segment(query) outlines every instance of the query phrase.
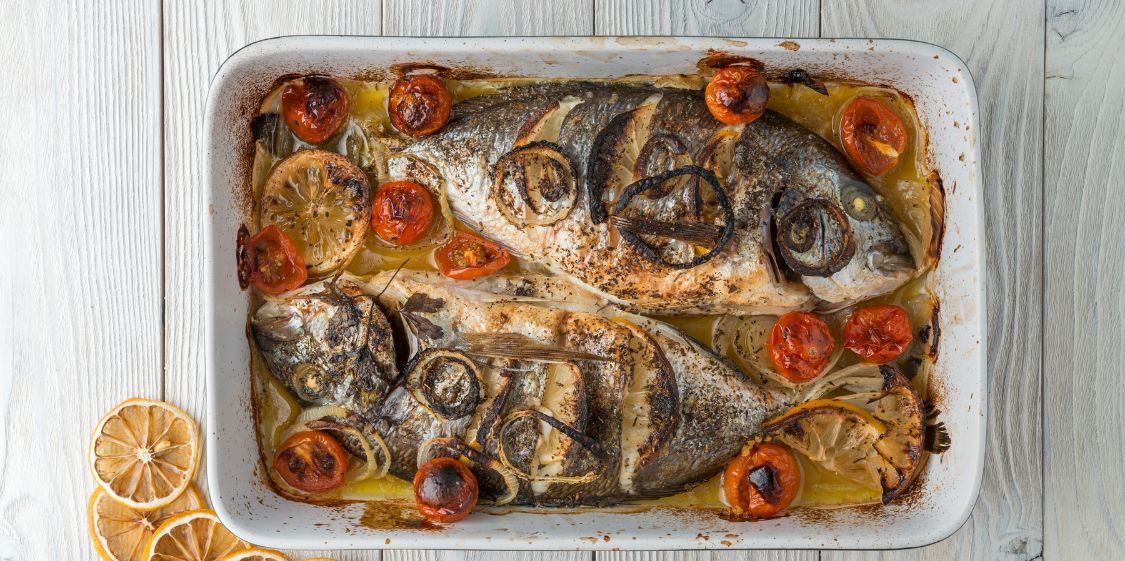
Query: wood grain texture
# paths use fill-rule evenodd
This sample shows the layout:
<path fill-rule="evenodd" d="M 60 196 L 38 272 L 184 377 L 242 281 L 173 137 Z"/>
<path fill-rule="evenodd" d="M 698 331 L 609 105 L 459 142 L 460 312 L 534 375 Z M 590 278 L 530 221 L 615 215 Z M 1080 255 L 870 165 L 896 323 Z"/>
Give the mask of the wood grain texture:
<path fill-rule="evenodd" d="M 768 36 L 787 37 L 816 37 L 819 30 L 819 0 L 797 0 L 775 1 L 753 0 L 596 0 L 596 33 L 600 35 L 708 35 L 740 37 Z M 598 561 L 814 561 L 820 557 L 817 551 L 678 551 L 674 552 L 598 552 L 595 556 Z"/>
<path fill-rule="evenodd" d="M 563 35 L 590 35 L 593 30 L 593 0 L 570 0 L 543 2 L 520 0 L 454 0 L 439 2 L 428 0 L 384 0 L 384 34 L 389 35 L 418 36 L 506 36 L 511 35 L 540 36 Z"/>
<path fill-rule="evenodd" d="M 97 420 L 114 404 L 130 396 L 159 397 L 161 380 L 161 250 L 159 5 L 118 0 L 92 3 L 53 1 L 0 3 L 0 65 L 8 79 L 0 92 L 0 102 L 9 120 L 0 133 L 4 173 L 0 174 L 0 235 L 5 261 L 0 277 L 0 419 L 4 420 L 0 442 L 0 560 L 96 559 L 85 521 L 86 501 L 95 486 L 86 464 L 87 441 Z"/>
<path fill-rule="evenodd" d="M 202 253 L 204 219 L 207 206 L 202 194 L 202 127 L 206 95 L 211 77 L 225 59 L 236 50 L 259 39 L 292 34 L 340 34 L 379 35 L 381 30 L 380 2 L 345 0 L 282 3 L 265 0 L 227 0 L 220 2 L 165 2 L 163 9 L 164 60 L 165 226 L 166 273 L 165 282 L 166 361 L 165 394 L 167 400 L 180 405 L 203 423 L 205 389 L 203 357 L 203 280 L 198 258 Z M 290 552 L 295 560 L 318 553 L 345 561 L 378 560 L 380 552 Z M 201 488 L 206 488 L 202 465 L 197 480 Z"/>
<path fill-rule="evenodd" d="M 596 35 L 685 35 L 747 37 L 817 37 L 819 28 L 819 0 L 596 0 L 595 11 Z"/>
<path fill-rule="evenodd" d="M 1125 559 L 1125 486 L 1121 466 L 1125 464 L 1122 441 L 1125 430 L 1125 385 L 1120 381 L 1125 358 L 1125 284 L 1121 283 L 1125 264 L 1125 203 L 1121 188 L 1125 165 L 1125 48 L 1125 4 L 1113 2 L 1050 0 L 1047 7 L 1045 130 L 1045 286 L 1044 335 L 1052 350 L 1044 357 L 1045 425 L 1045 557 L 1049 559 Z"/>
<path fill-rule="evenodd" d="M 1014 0 L 989 2 L 932 0 L 915 0 L 907 6 L 896 0 L 826 0 L 821 11 L 822 36 L 865 37 L 899 37 L 933 42 L 951 50 L 967 62 L 977 86 L 981 116 L 981 130 L 975 133 L 983 151 L 986 224 L 989 388 L 986 466 L 981 493 L 970 521 L 952 537 L 929 548 L 887 553 L 823 553 L 825 560 L 886 559 L 1032 559 L 1042 554 L 1042 428 L 1041 424 L 1042 298 L 1042 118 L 1044 13 L 1042 3 Z"/>

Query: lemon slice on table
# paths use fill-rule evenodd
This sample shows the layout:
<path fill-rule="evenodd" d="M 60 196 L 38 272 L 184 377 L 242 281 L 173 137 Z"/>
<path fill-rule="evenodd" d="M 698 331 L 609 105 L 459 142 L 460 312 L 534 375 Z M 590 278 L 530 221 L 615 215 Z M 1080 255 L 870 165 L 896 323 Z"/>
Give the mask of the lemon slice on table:
<path fill-rule="evenodd" d="M 182 410 L 161 401 L 133 398 L 118 404 L 98 422 L 90 443 L 88 460 L 95 479 L 101 488 L 113 499 L 131 508 L 143 511 L 156 509 L 170 504 L 189 487 L 199 461 L 201 447 L 197 423 Z"/>
<path fill-rule="evenodd" d="M 250 549 L 236 552 L 223 558 L 222 561 L 289 561 L 281 552 L 268 549 L 255 547 Z"/>
<path fill-rule="evenodd" d="M 206 509 L 182 512 L 173 516 L 162 523 L 154 532 L 145 549 L 144 559 L 151 561 L 221 561 L 234 553 L 250 549 L 252 546 L 238 538 L 223 526 L 214 512 Z"/>
<path fill-rule="evenodd" d="M 260 215 L 261 228 L 274 224 L 290 237 L 298 249 L 311 275 L 324 275 L 341 267 L 361 248 L 371 215 L 372 192 L 366 175 L 346 158 L 336 153 L 312 149 L 298 151 L 279 163 L 267 179 L 262 189 Z"/>
<path fill-rule="evenodd" d="M 89 501 L 88 510 L 88 520 L 89 530 L 97 551 L 104 561 L 144 561 L 144 549 L 157 527 L 173 515 L 205 507 L 203 498 L 197 488 L 191 485 L 178 497 L 166 506 L 147 511 L 139 511 L 116 501 L 100 487 L 96 488 Z"/>

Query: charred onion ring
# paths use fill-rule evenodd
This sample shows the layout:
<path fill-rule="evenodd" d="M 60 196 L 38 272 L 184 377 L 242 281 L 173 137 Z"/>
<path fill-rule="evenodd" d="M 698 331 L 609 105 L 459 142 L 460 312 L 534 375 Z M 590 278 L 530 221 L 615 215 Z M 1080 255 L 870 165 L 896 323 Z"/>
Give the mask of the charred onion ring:
<path fill-rule="evenodd" d="M 459 419 L 471 414 L 475 409 L 482 396 L 480 371 L 472 359 L 460 352 L 441 349 L 428 349 L 420 353 L 409 370 L 406 383 L 407 387 L 417 400 L 432 413 L 444 421 Z"/>
<path fill-rule="evenodd" d="M 579 197 L 573 166 L 557 144 L 547 141 L 534 141 L 516 148 L 501 156 L 493 166 L 493 196 L 501 213 L 514 225 L 521 227 L 550 225 L 567 217 Z M 540 160 L 537 176 L 529 177 L 528 171 L 534 171 L 533 160 Z"/>
<path fill-rule="evenodd" d="M 814 198 L 801 202 L 777 219 L 777 244 L 786 263 L 793 271 L 801 275 L 828 277 L 843 269 L 855 254 L 856 244 L 847 216 L 841 208 L 826 199 Z M 833 224 L 839 239 L 832 248 L 826 241 L 827 237 L 833 235 Z M 813 252 L 813 263 L 802 260 L 802 254 Z M 817 257 L 817 249 L 824 254 Z"/>
<path fill-rule="evenodd" d="M 676 177 L 687 175 L 699 177 L 709 184 L 723 212 L 724 223 L 717 244 L 706 253 L 684 263 L 669 263 L 636 233 L 620 228 L 619 232 L 624 240 L 634 246 L 647 259 L 675 269 L 688 269 L 699 265 L 709 260 L 728 245 L 733 236 L 734 224 L 733 208 L 715 175 L 711 172 L 698 166 L 690 165 L 667 171 L 658 175 L 642 179 L 627 186 L 615 205 L 614 214 L 620 213 L 636 195 L 652 189 L 658 188 L 665 182 Z"/>

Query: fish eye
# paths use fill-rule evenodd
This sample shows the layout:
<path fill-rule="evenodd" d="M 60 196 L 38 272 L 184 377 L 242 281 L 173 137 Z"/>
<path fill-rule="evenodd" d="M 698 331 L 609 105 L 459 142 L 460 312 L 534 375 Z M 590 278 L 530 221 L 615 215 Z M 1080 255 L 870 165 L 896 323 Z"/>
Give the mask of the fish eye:
<path fill-rule="evenodd" d="M 869 186 L 861 182 L 852 180 L 846 180 L 840 190 L 841 205 L 850 218 L 866 222 L 874 219 L 878 213 L 879 197 Z"/>

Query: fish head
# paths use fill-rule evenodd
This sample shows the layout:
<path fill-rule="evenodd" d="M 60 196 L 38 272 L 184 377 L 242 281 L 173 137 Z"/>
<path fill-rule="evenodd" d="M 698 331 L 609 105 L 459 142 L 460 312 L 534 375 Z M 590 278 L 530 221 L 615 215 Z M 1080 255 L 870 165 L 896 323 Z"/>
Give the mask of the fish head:
<path fill-rule="evenodd" d="M 916 268 L 904 230 L 883 197 L 850 170 L 843 161 L 828 166 L 840 158 L 836 155 L 831 158 L 821 158 L 796 167 L 787 184 L 775 197 L 771 227 L 775 249 L 785 267 L 797 275 L 813 294 L 829 307 L 846 305 L 892 291 L 912 277 Z"/>
<path fill-rule="evenodd" d="M 304 403 L 338 405 L 361 414 L 373 413 L 398 376 L 395 360 L 394 338 L 390 324 L 374 298 L 365 294 L 355 285 L 345 281 L 322 281 L 268 300 L 251 316 L 250 327 L 255 341 L 271 373 L 288 387 Z"/>

